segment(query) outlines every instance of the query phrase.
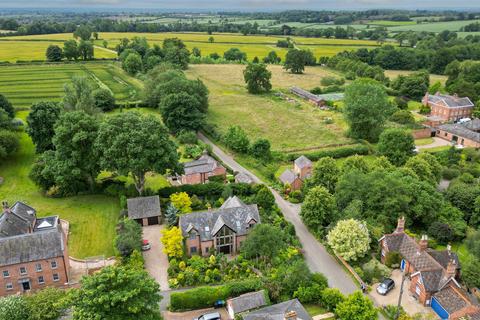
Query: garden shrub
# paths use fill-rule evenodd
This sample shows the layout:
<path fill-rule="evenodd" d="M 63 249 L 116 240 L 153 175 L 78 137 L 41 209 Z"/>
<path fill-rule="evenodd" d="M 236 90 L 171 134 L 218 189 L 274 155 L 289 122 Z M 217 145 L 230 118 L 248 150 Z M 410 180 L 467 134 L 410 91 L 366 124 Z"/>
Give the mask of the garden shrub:
<path fill-rule="evenodd" d="M 213 306 L 214 302 L 218 300 L 225 300 L 231 297 L 235 297 L 247 292 L 255 291 L 260 289 L 262 285 L 259 280 L 247 280 L 243 281 L 239 281 L 226 284 L 222 286 L 214 287 L 201 287 L 182 292 L 175 292 L 171 294 L 170 307 L 170 311 L 182 311 L 199 309 Z"/>
<path fill-rule="evenodd" d="M 320 82 L 322 86 L 342 85 L 345 83 L 345 79 L 332 76 L 325 76 L 327 77 L 323 77 Z"/>
<path fill-rule="evenodd" d="M 392 114 L 392 115 L 390 118 L 390 120 L 397 123 L 407 125 L 405 124 L 410 124 L 415 123 L 415 119 L 413 115 L 410 111 L 406 110 L 399 110 Z"/>
<path fill-rule="evenodd" d="M 390 251 L 386 254 L 385 261 L 385 265 L 390 268 L 398 268 L 401 262 L 402 258 L 401 254 L 399 252 L 395 251 Z"/>
<path fill-rule="evenodd" d="M 195 159 L 199 158 L 202 154 L 203 150 L 202 147 L 194 144 L 189 144 L 185 146 L 184 153 L 183 153 L 185 158 Z"/>
<path fill-rule="evenodd" d="M 345 296 L 336 288 L 327 288 L 322 291 L 321 298 L 321 305 L 323 306 L 328 310 L 332 312 L 336 310 L 335 309 L 337 305 L 345 300 Z"/>
<path fill-rule="evenodd" d="M 288 161 L 293 161 L 302 155 L 306 156 L 308 158 L 313 161 L 316 161 L 324 157 L 341 158 L 350 156 L 355 155 L 367 155 L 370 153 L 370 149 L 367 145 L 361 144 L 356 144 L 358 145 L 346 146 L 323 150 L 314 151 L 310 152 L 302 153 L 290 153 L 286 156 Z"/>
<path fill-rule="evenodd" d="M 316 303 L 321 300 L 322 294 L 324 288 L 318 284 L 314 282 L 311 286 L 305 287 L 302 286 L 297 289 L 294 293 L 293 297 L 298 299 L 301 303 Z"/>
<path fill-rule="evenodd" d="M 391 273 L 391 270 L 385 265 L 384 265 L 377 260 L 373 259 L 368 262 L 362 266 L 362 269 L 364 273 L 364 281 L 371 284 L 374 283 L 378 282 L 384 278 L 389 277 Z"/>
<path fill-rule="evenodd" d="M 197 144 L 198 140 L 196 133 L 194 131 L 190 131 L 182 130 L 177 136 L 178 141 L 182 144 Z"/>
<path fill-rule="evenodd" d="M 461 174 L 460 170 L 459 170 L 455 168 L 445 168 L 442 173 L 443 178 L 447 180 L 452 180 L 456 178 Z"/>
<path fill-rule="evenodd" d="M 289 201 L 292 203 L 299 203 L 303 201 L 303 195 L 301 191 L 299 190 L 293 190 L 289 195 Z"/>

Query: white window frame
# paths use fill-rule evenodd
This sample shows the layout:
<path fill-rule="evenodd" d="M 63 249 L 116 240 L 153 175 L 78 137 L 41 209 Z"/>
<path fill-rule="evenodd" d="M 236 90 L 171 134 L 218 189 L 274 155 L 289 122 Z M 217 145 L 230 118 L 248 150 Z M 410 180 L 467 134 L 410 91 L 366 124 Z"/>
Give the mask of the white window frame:
<path fill-rule="evenodd" d="M 54 282 L 56 282 L 60 280 L 60 277 L 58 273 L 54 273 L 52 276 Z"/>
<path fill-rule="evenodd" d="M 8 270 L 3 270 L 2 274 L 3 276 L 3 278 L 9 278 L 10 276 L 10 274 Z"/>
<path fill-rule="evenodd" d="M 23 266 L 19 268 L 20 275 L 26 275 L 27 273 L 27 268 Z M 22 272 L 22 268 L 23 270 L 26 272 Z"/>
<path fill-rule="evenodd" d="M 36 272 L 39 272 L 43 271 L 41 263 L 36 263 L 35 268 Z"/>
<path fill-rule="evenodd" d="M 13 283 L 6 283 L 6 290 L 8 291 L 13 290 Z"/>
<path fill-rule="evenodd" d="M 50 262 L 51 268 L 53 269 L 57 269 L 58 267 L 57 261 L 54 260 Z"/>
<path fill-rule="evenodd" d="M 45 281 L 44 276 L 39 276 L 37 279 L 38 283 L 41 284 L 45 284 Z M 42 281 L 39 280 L 42 279 Z"/>

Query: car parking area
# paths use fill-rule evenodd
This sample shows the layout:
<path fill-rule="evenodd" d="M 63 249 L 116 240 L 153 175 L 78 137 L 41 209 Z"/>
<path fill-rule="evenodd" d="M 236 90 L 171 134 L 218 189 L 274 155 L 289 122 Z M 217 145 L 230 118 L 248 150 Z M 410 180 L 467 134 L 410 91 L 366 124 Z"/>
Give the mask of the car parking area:
<path fill-rule="evenodd" d="M 376 289 L 379 283 L 374 284 L 370 293 L 370 295 L 378 306 L 397 305 L 399 296 L 402 279 L 402 272 L 398 269 L 394 269 L 390 278 L 394 280 L 396 286 L 388 294 L 384 296 L 377 293 Z M 402 298 L 402 306 L 406 312 L 410 315 L 421 314 L 430 314 L 434 315 L 433 311 L 430 307 L 426 307 L 419 303 L 411 294 L 409 290 L 410 284 L 410 280 L 406 277 L 404 284 L 404 288 Z"/>
<path fill-rule="evenodd" d="M 212 309 L 214 308 L 207 308 L 209 309 L 204 309 L 192 311 L 184 312 L 171 312 L 167 311 L 163 313 L 164 319 L 167 320 L 192 320 L 204 314 L 210 313 L 212 312 L 216 312 L 220 313 L 221 319 L 224 320 L 228 320 L 230 319 L 227 311 L 226 308 Z"/>

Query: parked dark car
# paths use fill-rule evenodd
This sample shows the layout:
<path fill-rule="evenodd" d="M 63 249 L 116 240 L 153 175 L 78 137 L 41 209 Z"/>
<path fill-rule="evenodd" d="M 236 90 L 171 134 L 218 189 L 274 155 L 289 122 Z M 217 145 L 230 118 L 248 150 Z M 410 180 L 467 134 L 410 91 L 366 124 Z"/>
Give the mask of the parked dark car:
<path fill-rule="evenodd" d="M 214 307 L 215 308 L 221 308 L 225 307 L 226 303 L 225 300 L 217 300 L 216 302 L 215 300 Z"/>
<path fill-rule="evenodd" d="M 395 281 L 390 278 L 385 278 L 377 287 L 376 289 L 379 294 L 382 295 L 387 295 L 395 286 Z"/>

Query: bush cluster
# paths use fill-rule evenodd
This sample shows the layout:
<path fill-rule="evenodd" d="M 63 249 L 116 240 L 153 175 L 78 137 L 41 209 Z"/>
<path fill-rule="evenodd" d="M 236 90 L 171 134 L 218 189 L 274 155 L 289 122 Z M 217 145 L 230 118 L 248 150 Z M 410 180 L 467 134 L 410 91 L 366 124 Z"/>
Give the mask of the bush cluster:
<path fill-rule="evenodd" d="M 290 153 L 286 156 L 288 161 L 293 161 L 302 155 L 307 156 L 311 161 L 316 161 L 324 157 L 341 158 L 350 156 L 355 155 L 366 155 L 370 154 L 370 149 L 367 145 L 359 144 L 358 145 L 346 146 L 333 149 L 320 150 L 316 151 L 300 153 Z"/>

